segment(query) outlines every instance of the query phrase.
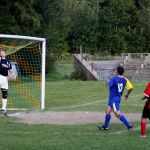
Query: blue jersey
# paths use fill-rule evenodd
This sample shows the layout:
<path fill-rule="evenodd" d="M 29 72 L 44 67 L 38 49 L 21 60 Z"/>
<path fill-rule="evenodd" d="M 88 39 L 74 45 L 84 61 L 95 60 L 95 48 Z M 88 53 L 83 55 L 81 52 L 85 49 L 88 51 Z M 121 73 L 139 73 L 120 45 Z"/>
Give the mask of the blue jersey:
<path fill-rule="evenodd" d="M 108 104 L 113 110 L 114 111 L 119 111 L 120 107 L 120 105 L 121 97 L 125 88 L 128 90 L 133 88 L 133 87 L 129 80 L 125 78 L 122 76 L 115 76 L 117 77 L 113 77 L 108 83 L 108 86 L 110 91 L 109 96 L 109 100 Z"/>
<path fill-rule="evenodd" d="M 114 97 L 120 97 L 120 99 L 122 95 L 125 87 L 128 89 L 131 89 L 132 88 L 132 84 L 130 83 L 128 79 L 127 79 L 122 76 L 115 76 L 117 77 L 113 77 L 108 83 L 108 86 L 110 90 L 109 97 L 109 99 L 112 99 Z"/>

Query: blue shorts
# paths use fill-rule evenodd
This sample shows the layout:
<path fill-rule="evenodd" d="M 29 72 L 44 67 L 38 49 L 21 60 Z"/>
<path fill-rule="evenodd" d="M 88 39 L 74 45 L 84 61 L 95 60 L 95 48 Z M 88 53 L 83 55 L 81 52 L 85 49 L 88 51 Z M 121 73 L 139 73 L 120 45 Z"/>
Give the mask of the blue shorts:
<path fill-rule="evenodd" d="M 121 98 L 119 97 L 114 97 L 111 99 L 109 99 L 108 105 L 112 108 L 114 112 L 121 110 L 120 109 L 120 104 Z"/>

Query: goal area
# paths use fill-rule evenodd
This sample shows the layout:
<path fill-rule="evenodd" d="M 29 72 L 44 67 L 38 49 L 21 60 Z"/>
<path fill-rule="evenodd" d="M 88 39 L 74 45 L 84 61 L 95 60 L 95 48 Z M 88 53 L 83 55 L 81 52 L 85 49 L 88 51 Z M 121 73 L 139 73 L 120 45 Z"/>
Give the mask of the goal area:
<path fill-rule="evenodd" d="M 46 46 L 46 42 L 45 38 L 41 38 L 25 36 L 15 35 L 8 35 L 0 34 L 0 50 L 2 50 L 6 52 L 6 56 L 9 61 L 11 62 L 12 66 L 13 73 L 16 75 L 16 79 L 10 79 L 8 82 L 9 86 L 8 93 L 8 100 L 7 109 L 18 110 L 26 110 L 39 109 L 43 110 L 45 107 L 45 64 Z M 0 96 L 1 98 L 1 93 Z M 0 102 L 1 104 L 1 99 Z"/>

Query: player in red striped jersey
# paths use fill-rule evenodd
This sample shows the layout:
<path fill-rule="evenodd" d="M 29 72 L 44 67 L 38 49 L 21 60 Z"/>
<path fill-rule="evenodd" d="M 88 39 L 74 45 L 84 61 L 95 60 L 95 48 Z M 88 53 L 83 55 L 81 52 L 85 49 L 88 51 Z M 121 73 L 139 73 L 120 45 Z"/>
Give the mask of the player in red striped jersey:
<path fill-rule="evenodd" d="M 146 123 L 147 117 L 150 121 L 150 81 L 147 85 L 147 86 L 144 91 L 144 96 L 140 99 L 143 100 L 147 99 L 147 100 L 143 109 L 143 111 L 141 121 L 141 137 L 145 137 L 146 135 Z"/>

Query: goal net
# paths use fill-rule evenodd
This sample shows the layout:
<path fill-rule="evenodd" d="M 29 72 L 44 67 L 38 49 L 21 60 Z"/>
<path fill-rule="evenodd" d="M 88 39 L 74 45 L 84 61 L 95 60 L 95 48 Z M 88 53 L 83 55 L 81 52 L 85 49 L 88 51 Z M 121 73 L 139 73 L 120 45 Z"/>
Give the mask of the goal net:
<path fill-rule="evenodd" d="M 10 80 L 9 81 L 8 100 L 7 109 L 44 109 L 45 107 L 45 39 L 43 38 L 38 38 L 25 36 L 9 35 L 0 35 L 0 49 L 6 52 L 7 58 L 10 61 L 12 65 L 13 72 L 16 76 L 16 79 Z"/>

